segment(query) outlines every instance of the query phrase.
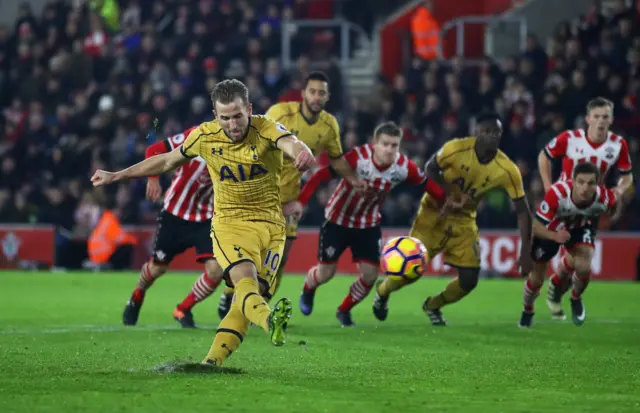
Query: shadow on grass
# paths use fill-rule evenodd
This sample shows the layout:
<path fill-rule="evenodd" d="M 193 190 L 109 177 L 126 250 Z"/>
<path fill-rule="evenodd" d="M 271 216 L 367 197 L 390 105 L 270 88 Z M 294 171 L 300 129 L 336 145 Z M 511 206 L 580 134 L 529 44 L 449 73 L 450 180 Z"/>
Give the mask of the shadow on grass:
<path fill-rule="evenodd" d="M 243 370 L 238 368 L 213 366 L 189 361 L 186 362 L 171 362 L 155 366 L 152 370 L 156 373 L 173 373 L 196 374 L 230 374 L 235 375 L 247 373 Z"/>

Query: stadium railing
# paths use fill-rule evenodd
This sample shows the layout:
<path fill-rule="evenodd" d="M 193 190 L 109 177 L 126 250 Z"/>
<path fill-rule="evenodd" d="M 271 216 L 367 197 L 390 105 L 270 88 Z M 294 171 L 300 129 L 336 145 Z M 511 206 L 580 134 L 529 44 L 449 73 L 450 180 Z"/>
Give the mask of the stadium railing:
<path fill-rule="evenodd" d="M 439 59 L 446 61 L 454 57 L 464 58 L 466 64 L 480 63 L 483 59 L 471 59 L 466 56 L 465 51 L 465 28 L 470 25 L 486 25 L 484 43 L 484 54 L 489 56 L 498 57 L 502 56 L 494 56 L 494 40 L 493 36 L 494 30 L 498 25 L 513 24 L 518 26 L 520 52 L 525 51 L 528 29 L 526 19 L 519 17 L 499 16 L 501 17 L 487 16 L 464 16 L 449 21 L 443 25 L 440 31 L 440 41 L 438 45 L 438 53 Z M 444 42 L 448 34 L 451 30 L 455 30 L 456 34 L 456 51 L 454 56 L 446 57 L 444 51 Z"/>

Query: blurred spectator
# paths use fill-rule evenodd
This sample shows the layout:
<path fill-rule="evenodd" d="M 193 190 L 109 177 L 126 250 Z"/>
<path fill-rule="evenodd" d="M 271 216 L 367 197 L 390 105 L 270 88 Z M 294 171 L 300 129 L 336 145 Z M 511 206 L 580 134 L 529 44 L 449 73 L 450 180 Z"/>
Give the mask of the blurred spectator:
<path fill-rule="evenodd" d="M 424 0 L 415 11 L 411 21 L 411 28 L 414 50 L 414 54 L 425 60 L 430 60 L 438 57 L 438 48 L 440 36 L 440 29 L 439 24 L 433 15 L 433 0 Z"/>
<path fill-rule="evenodd" d="M 0 145 L 0 215 L 5 222 L 51 223 L 70 240 L 86 239 L 96 224 L 95 211 L 109 204 L 124 223 L 146 223 L 155 216 L 144 196 L 143 181 L 94 191 L 87 180 L 95 168 L 117 169 L 142 159 L 145 147 L 155 139 L 179 132 L 192 125 L 211 119 L 210 91 L 221 78 L 240 77 L 250 89 L 254 113 L 262 113 L 277 101 L 299 100 L 302 81 L 309 70 L 321 69 L 329 75 L 331 97 L 327 109 L 340 119 L 344 150 L 367 142 L 377 122 L 396 120 L 404 128 L 404 150 L 421 165 L 449 138 L 472 134 L 473 115 L 484 110 L 495 110 L 504 118 L 503 150 L 517 162 L 522 171 L 530 200 L 534 203 L 543 195 L 535 158 L 542 147 L 564 129 L 583 127 L 585 102 L 599 94 L 616 102 L 614 130 L 627 138 L 637 171 L 640 128 L 640 1 L 627 8 L 624 1 L 612 1 L 612 9 L 603 9 L 596 1 L 585 16 L 561 23 L 548 40 L 528 35 L 524 53 L 498 61 L 488 58 L 473 67 L 457 58 L 445 63 L 433 59 L 437 35 L 428 19 L 418 23 L 416 46 L 426 46 L 424 60 L 418 52 L 403 72 L 392 79 L 378 78 L 368 95 L 360 99 L 346 94 L 341 72 L 331 58 L 340 40 L 332 30 L 300 30 L 293 35 L 291 59 L 296 62 L 291 71 L 285 71 L 280 60 L 281 32 L 285 20 L 328 17 L 339 11 L 371 27 L 371 12 L 362 13 L 352 2 L 346 5 L 323 1 L 198 0 L 193 2 L 113 0 L 96 0 L 91 5 L 96 8 L 119 4 L 118 30 L 108 15 L 92 13 L 84 1 L 49 0 L 41 16 L 36 16 L 25 2 L 13 27 L 0 27 L 0 125 L 4 132 Z M 421 193 L 419 188 L 399 187 L 385 206 L 385 224 L 402 226 L 411 223 Z M 486 227 L 515 227 L 515 220 L 509 201 L 500 193 L 489 195 L 479 211 L 479 224 Z M 302 222 L 311 225 L 320 224 L 330 188 L 319 190 Z M 637 199 L 617 228 L 640 229 Z M 433 1 L 423 1 L 418 12 L 427 17 Z M 370 8 L 389 7 L 389 2 L 374 0 Z"/>
<path fill-rule="evenodd" d="M 0 27 L 0 99 L 3 108 L 0 124 L 5 133 L 0 141 L 0 212 L 4 222 L 48 223 L 57 227 L 67 241 L 86 239 L 96 223 L 89 211 L 110 205 L 123 224 L 139 224 L 152 217 L 140 183 L 92 191 L 87 180 L 95 168 L 117 169 L 142 159 L 148 136 L 161 137 L 178 133 L 188 127 L 212 119 L 209 92 L 223 77 L 240 77 L 250 88 L 255 113 L 263 113 L 274 101 L 299 99 L 302 82 L 312 63 L 307 56 L 292 56 L 298 62 L 293 73 L 286 73 L 281 67 L 281 21 L 300 17 L 303 11 L 315 15 L 322 10 L 305 2 L 295 2 L 309 6 L 309 10 L 286 6 L 282 2 L 197 0 L 193 2 L 114 0 L 95 0 L 87 1 L 49 0 L 40 16 L 35 16 L 28 2 L 21 5 L 14 28 Z M 328 56 L 323 63 L 332 79 L 340 76 Z M 294 35 L 294 43 L 306 51 L 311 50 L 306 38 Z M 340 109 L 341 93 L 337 90 L 332 110 Z M 340 80 L 336 81 L 331 87 L 340 89 Z"/>

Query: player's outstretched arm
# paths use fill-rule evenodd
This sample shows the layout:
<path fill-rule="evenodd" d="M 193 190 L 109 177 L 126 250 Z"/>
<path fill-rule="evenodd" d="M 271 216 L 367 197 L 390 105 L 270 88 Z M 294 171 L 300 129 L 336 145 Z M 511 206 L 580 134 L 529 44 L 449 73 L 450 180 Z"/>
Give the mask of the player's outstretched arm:
<path fill-rule="evenodd" d="M 296 168 L 301 171 L 305 171 L 315 166 L 316 162 L 312 152 L 306 144 L 293 135 L 288 135 L 278 139 L 276 143 L 277 148 L 279 149 L 292 159 Z"/>
<path fill-rule="evenodd" d="M 358 156 L 353 150 L 345 155 L 330 160 L 330 165 L 333 171 L 338 175 L 343 178 L 351 184 L 355 190 L 362 193 L 367 190 L 368 186 L 366 181 L 358 177 L 356 172 Z"/>
<path fill-rule="evenodd" d="M 532 219 L 530 209 L 526 197 L 522 197 L 513 201 L 516 209 L 518 225 L 521 239 L 520 262 L 521 270 L 523 274 L 527 274 L 533 269 L 533 265 L 530 254 L 532 238 Z"/>
<path fill-rule="evenodd" d="M 538 159 L 538 167 L 541 179 L 545 193 L 549 189 L 552 184 L 552 177 L 551 162 L 544 150 L 539 153 Z"/>
<path fill-rule="evenodd" d="M 621 175 L 618 181 L 617 185 L 613 190 L 616 195 L 616 197 L 621 198 L 626 193 L 633 183 L 633 175 L 630 173 Z"/>
<path fill-rule="evenodd" d="M 130 167 L 120 171 L 114 172 L 99 170 L 95 172 L 91 179 L 93 186 L 100 186 L 123 180 L 141 177 L 155 176 L 173 170 L 190 160 L 183 155 L 180 148 L 173 149 L 173 151 L 148 158 Z"/>

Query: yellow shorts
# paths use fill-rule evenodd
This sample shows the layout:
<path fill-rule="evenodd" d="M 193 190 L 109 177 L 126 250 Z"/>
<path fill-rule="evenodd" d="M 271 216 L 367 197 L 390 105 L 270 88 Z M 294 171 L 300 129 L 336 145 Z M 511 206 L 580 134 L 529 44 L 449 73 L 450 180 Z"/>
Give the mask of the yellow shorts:
<path fill-rule="evenodd" d="M 408 236 L 417 238 L 423 242 L 428 251 L 430 260 L 440 253 L 444 253 L 444 263 L 456 268 L 480 268 L 479 232 L 476 223 L 472 220 L 439 218 L 439 211 L 433 208 L 421 205 Z"/>
<path fill-rule="evenodd" d="M 285 216 L 286 222 L 285 229 L 286 227 L 286 238 L 289 239 L 296 239 L 297 237 L 298 225 L 299 223 L 297 219 L 293 216 Z"/>
<path fill-rule="evenodd" d="M 285 230 L 283 226 L 272 223 L 259 221 L 240 221 L 233 223 L 215 224 L 212 234 L 214 252 L 221 267 L 227 276 L 230 269 L 240 263 L 250 261 L 255 265 L 258 273 L 258 280 L 266 292 L 266 297 L 271 297 L 275 289 L 275 279 L 281 259 L 285 243 Z"/>

